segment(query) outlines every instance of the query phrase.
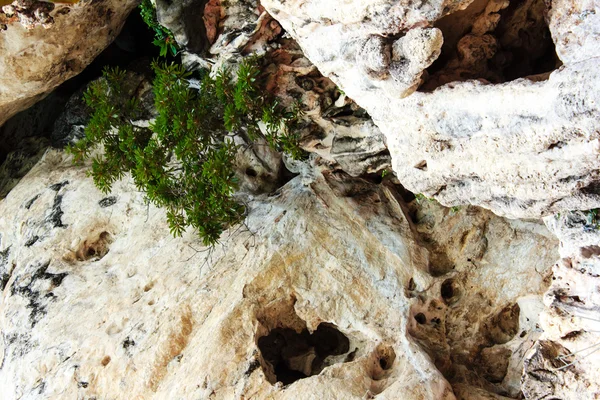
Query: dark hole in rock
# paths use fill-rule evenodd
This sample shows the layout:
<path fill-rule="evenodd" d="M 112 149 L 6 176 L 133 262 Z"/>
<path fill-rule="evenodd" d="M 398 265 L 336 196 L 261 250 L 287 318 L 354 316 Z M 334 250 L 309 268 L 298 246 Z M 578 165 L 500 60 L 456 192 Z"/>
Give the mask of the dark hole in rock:
<path fill-rule="evenodd" d="M 568 333 L 561 337 L 562 340 L 570 340 L 576 338 L 582 334 L 583 334 L 583 331 L 581 330 L 577 330 L 579 331 L 572 331 Z"/>
<path fill-rule="evenodd" d="M 444 300 L 447 304 L 451 304 L 455 303 L 458 299 L 460 294 L 460 290 L 457 282 L 453 279 L 446 279 L 441 286 L 441 295 Z"/>
<path fill-rule="evenodd" d="M 371 377 L 374 381 L 378 381 L 389 377 L 390 373 L 395 361 L 396 357 L 395 351 L 392 347 L 381 344 L 377 346 L 373 356 L 375 357 L 373 367 L 371 371 Z"/>
<path fill-rule="evenodd" d="M 413 278 L 410 278 L 408 285 L 408 290 L 410 291 L 414 291 L 416 288 L 416 284 Z"/>
<path fill-rule="evenodd" d="M 580 190 L 583 194 L 590 195 L 596 195 L 600 194 L 600 181 L 593 181 L 593 182 L 586 186 Z"/>
<path fill-rule="evenodd" d="M 548 73 L 561 66 L 545 17 L 547 10 L 544 0 L 511 0 L 504 9 L 494 12 L 493 7 L 488 7 L 489 0 L 476 0 L 465 9 L 455 12 L 439 20 L 434 25 L 443 32 L 444 41 L 441 54 L 435 62 L 427 69 L 426 78 L 419 91 L 432 91 L 436 88 L 453 81 L 462 81 L 472 79 L 483 79 L 493 84 L 506 82 L 525 77 L 538 80 L 547 78 Z"/>
<path fill-rule="evenodd" d="M 567 144 L 563 141 L 558 141 L 551 144 L 547 147 L 547 150 L 551 150 L 557 148 L 555 149 L 560 149 L 566 145 Z"/>
<path fill-rule="evenodd" d="M 276 328 L 270 331 L 269 334 L 258 339 L 258 346 L 264 361 L 272 366 L 276 379 L 270 383 L 282 382 L 285 386 L 300 379 L 319 374 L 326 366 L 339 362 L 344 362 L 350 347 L 349 339 L 332 325 L 322 322 L 311 335 L 306 328 L 299 333 L 289 328 Z"/>
<path fill-rule="evenodd" d="M 509 341 L 518 333 L 520 309 L 519 305 L 516 303 L 514 304 L 505 306 L 499 313 L 495 315 L 487 325 L 488 336 L 494 344 L 503 344 Z"/>
<path fill-rule="evenodd" d="M 362 178 L 368 181 L 378 185 L 382 183 L 383 182 L 383 178 L 381 174 L 379 173 L 377 174 L 366 174 L 362 176 Z"/>
<path fill-rule="evenodd" d="M 386 370 L 390 368 L 391 366 L 392 365 L 388 364 L 388 360 L 387 359 L 382 357 L 382 358 L 379 359 L 380 367 L 384 370 Z"/>
<path fill-rule="evenodd" d="M 257 172 L 252 168 L 247 168 L 245 171 L 246 176 L 255 177 L 257 176 Z"/>
<path fill-rule="evenodd" d="M 417 322 L 417 323 L 421 324 L 425 324 L 427 320 L 425 315 L 423 313 L 419 313 L 415 315 L 414 318 Z"/>
<path fill-rule="evenodd" d="M 112 236 L 107 232 L 105 231 L 100 233 L 100 234 L 96 239 L 86 240 L 81 244 L 79 249 L 75 252 L 75 258 L 80 261 L 85 261 L 94 258 L 101 259 L 108 253 L 110 244 L 113 242 Z"/>
<path fill-rule="evenodd" d="M 422 160 L 413 167 L 415 168 L 423 171 L 427 171 L 427 162 L 426 160 Z"/>

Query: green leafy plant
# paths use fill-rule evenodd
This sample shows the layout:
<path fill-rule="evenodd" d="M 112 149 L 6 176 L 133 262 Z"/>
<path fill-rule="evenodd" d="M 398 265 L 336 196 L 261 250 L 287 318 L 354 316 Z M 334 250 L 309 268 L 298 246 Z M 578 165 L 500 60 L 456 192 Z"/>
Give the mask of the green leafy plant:
<path fill-rule="evenodd" d="M 416 195 L 415 193 L 415 200 L 417 204 L 423 204 L 427 201 L 429 202 L 433 201 L 433 199 L 428 197 L 421 193 L 417 193 Z"/>
<path fill-rule="evenodd" d="M 170 51 L 173 56 L 177 55 L 178 48 L 177 44 L 171 31 L 159 23 L 157 18 L 156 9 L 151 0 L 142 0 L 139 6 L 140 10 L 140 14 L 143 20 L 155 33 L 155 38 L 153 42 L 156 46 L 160 47 L 160 56 L 166 56 Z"/>
<path fill-rule="evenodd" d="M 189 73 L 180 65 L 155 62 L 151 65 L 155 72 L 154 87 L 156 118 L 148 129 L 133 124 L 140 111 L 136 98 L 129 98 L 124 88 L 127 82 L 126 73 L 118 69 L 104 70 L 103 78 L 92 83 L 84 95 L 85 101 L 93 112 L 83 139 L 67 149 L 77 162 L 87 159 L 95 148 L 102 146 L 105 153 L 93 156 L 90 174 L 98 188 L 108 193 L 114 183 L 130 172 L 137 187 L 146 193 L 148 199 L 157 206 L 166 208 L 168 222 L 173 235 L 178 236 L 189 226 L 196 228 L 205 245 L 214 245 L 226 227 L 241 221 L 245 208 L 233 198 L 236 182 L 233 165 L 238 146 L 234 144 L 234 137 L 239 136 L 248 143 L 261 138 L 274 148 L 288 152 L 295 158 L 303 156 L 293 131 L 300 113 L 297 109 L 286 110 L 270 97 L 259 90 L 258 80 L 260 72 L 258 59 L 252 58 L 241 62 L 235 83 L 229 71 L 221 70 L 214 79 L 206 72 L 201 79 L 199 92 L 189 87 Z"/>
<path fill-rule="evenodd" d="M 588 226 L 596 229 L 600 229 L 600 209 L 591 209 L 586 212 L 587 221 L 586 221 Z"/>

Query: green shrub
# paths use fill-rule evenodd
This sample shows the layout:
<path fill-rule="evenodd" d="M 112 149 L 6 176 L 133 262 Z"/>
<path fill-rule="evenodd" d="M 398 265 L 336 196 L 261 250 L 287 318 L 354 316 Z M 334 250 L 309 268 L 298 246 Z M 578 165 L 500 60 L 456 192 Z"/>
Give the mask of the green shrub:
<path fill-rule="evenodd" d="M 596 229 L 600 229 L 600 209 L 591 209 L 585 212 L 586 216 L 587 221 L 586 221 L 588 226 Z"/>
<path fill-rule="evenodd" d="M 160 47 L 160 56 L 166 56 L 169 50 L 174 57 L 177 54 L 178 48 L 177 44 L 171 31 L 158 22 L 155 7 L 150 0 L 142 0 L 139 6 L 140 10 L 140 14 L 143 20 L 155 33 L 155 38 L 153 42 L 156 46 Z"/>
<path fill-rule="evenodd" d="M 259 75 L 258 60 L 253 57 L 241 63 L 235 84 L 228 71 L 221 71 L 214 80 L 205 72 L 198 91 L 189 88 L 188 74 L 180 65 L 153 62 L 152 66 L 156 75 L 154 82 L 155 105 L 157 116 L 150 129 L 136 126 L 132 123 L 140 112 L 135 98 L 128 98 L 123 88 L 126 81 L 126 73 L 118 69 L 105 69 L 103 78 L 92 83 L 85 94 L 85 103 L 94 111 L 85 132 L 85 138 L 68 148 L 76 162 L 89 158 L 92 150 L 102 145 L 105 153 L 94 156 L 90 173 L 97 187 L 104 192 L 110 191 L 112 184 L 130 172 L 137 187 L 146 193 L 148 199 L 157 206 L 165 207 L 172 234 L 179 237 L 187 226 L 195 228 L 206 245 L 213 245 L 227 226 L 240 222 L 245 208 L 233 198 L 236 182 L 233 164 L 238 147 L 233 142 L 234 136 L 241 136 L 247 143 L 263 137 L 274 148 L 288 152 L 294 159 L 302 156 L 293 128 L 299 116 L 299 109 L 285 110 L 269 97 L 260 92 L 257 79 Z M 261 134 L 258 123 L 266 125 L 266 135 Z"/>

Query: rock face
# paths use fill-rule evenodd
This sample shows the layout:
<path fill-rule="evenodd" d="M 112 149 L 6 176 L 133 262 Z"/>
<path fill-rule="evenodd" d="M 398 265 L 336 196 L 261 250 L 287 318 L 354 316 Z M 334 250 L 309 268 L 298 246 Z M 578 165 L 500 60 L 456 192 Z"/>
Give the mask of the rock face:
<path fill-rule="evenodd" d="M 378 185 L 304 164 L 294 166 L 299 175 L 273 194 L 247 198 L 250 211 L 245 225 L 233 228 L 213 251 L 202 248 L 193 231 L 176 240 L 169 235 L 163 211 L 148 206 L 130 181 L 119 182 L 109 196 L 100 195 L 81 167 L 72 167 L 62 152 L 51 150 L 0 204 L 0 278 L 2 293 L 0 308 L 0 382 L 5 398 L 120 398 L 124 392 L 131 398 L 306 398 L 307 394 L 338 399 L 389 398 L 421 399 L 490 398 L 518 394 L 522 355 L 539 334 L 535 329 L 541 296 L 547 285 L 556 242 L 542 224 L 509 222 L 473 206 L 451 211 L 431 202 L 406 205 L 401 191 L 387 180 Z"/>
<path fill-rule="evenodd" d="M 257 0 L 233 0 L 226 2 L 215 1 L 165 4 L 162 0 L 157 2 L 158 15 L 168 15 L 167 26 L 175 32 L 189 32 L 176 40 L 184 47 L 186 43 L 207 41 L 208 51 L 201 51 L 187 45 L 182 57 L 188 68 L 211 67 L 214 72 L 225 66 L 234 70 L 241 57 L 251 54 L 261 54 L 266 65 L 264 69 L 267 82 L 265 90 L 276 95 L 283 104 L 289 107 L 297 101 L 305 115 L 304 122 L 300 129 L 301 147 L 309 152 L 317 154 L 336 168 L 341 169 L 353 176 L 376 174 L 391 168 L 391 159 L 385 143 L 385 138 L 366 112 L 346 95 L 329 79 L 323 76 L 319 71 L 305 56 L 294 40 L 285 35 L 279 23 L 270 16 Z M 186 16 L 185 7 L 191 7 L 203 14 L 204 28 L 199 30 Z"/>
<path fill-rule="evenodd" d="M 544 297 L 544 302 L 548 308 L 541 316 L 541 326 L 544 331 L 540 341 L 526 361 L 523 379 L 523 391 L 528 398 L 544 398 L 549 396 L 565 399 L 580 399 L 583 392 L 589 399 L 600 397 L 600 386 L 597 376 L 600 364 L 600 250 L 600 234 L 596 211 L 568 213 L 546 219 L 546 224 L 560 239 L 560 259 L 553 269 L 553 282 Z"/>
<path fill-rule="evenodd" d="M 600 76 L 596 67 L 599 48 L 599 14 L 597 1 L 578 5 L 566 0 L 553 1 L 548 10 L 542 1 L 507 2 L 499 1 L 401 3 L 383 0 L 354 1 L 264 0 L 263 5 L 297 41 L 308 58 L 370 114 L 385 136 L 399 180 L 411 191 L 434 197 L 445 205 L 476 204 L 512 218 L 535 218 L 566 209 L 591 209 L 600 205 L 598 194 L 600 138 L 598 132 Z"/>
<path fill-rule="evenodd" d="M 265 53 L 266 87 L 288 105 L 297 100 L 303 104 L 302 146 L 313 153 L 308 163 L 294 162 L 256 146 L 240 153 L 236 161 L 248 215 L 243 225 L 232 227 L 214 249 L 203 248 L 193 231 L 177 239 L 170 237 L 163 210 L 148 206 L 142 195 L 127 178 L 108 195 L 98 193 L 83 167 L 73 167 L 64 152 L 43 149 L 47 143 L 24 143 L 0 169 L 0 188 L 13 188 L 0 205 L 0 386 L 3 399 L 84 398 L 127 398 L 276 399 L 534 399 L 600 397 L 597 373 L 600 363 L 600 217 L 597 210 L 565 212 L 541 222 L 508 220 L 476 206 L 445 208 L 435 201 L 406 191 L 396 177 L 381 177 L 390 162 L 388 145 L 399 180 L 413 191 L 431 194 L 448 204 L 471 202 L 512 217 L 535 217 L 562 208 L 592 208 L 598 201 L 597 73 L 595 69 L 598 29 L 595 4 L 575 5 L 560 0 L 552 3 L 546 27 L 545 5 L 538 0 L 423 3 L 417 7 L 384 0 L 361 1 L 265 0 L 264 4 L 301 45 L 314 65 L 255 0 L 160 2 L 159 15 L 186 49 L 185 63 L 206 65 L 208 53 L 218 65 L 235 65 L 240 54 Z M 124 16 L 133 4 L 104 1 L 52 8 L 47 3 L 20 1 L 6 15 L 15 20 L 2 35 L 18 32 L 17 20 L 29 27 L 32 39 L 44 27 L 69 26 L 71 18 L 96 18 L 100 7 Z M 34 125 L 54 121 L 50 141 L 61 146 L 80 135 L 88 117 L 78 92 L 60 117 L 40 115 Z M 149 82 L 133 75 L 129 81 L 150 105 Z M 100 32 L 117 21 L 107 20 L 77 32 Z M 54 66 L 57 77 L 71 73 Z M 42 160 L 20 181 L 30 164 Z M 6 129 L 22 130 L 19 120 Z"/>
<path fill-rule="evenodd" d="M 119 32 L 129 12 L 138 4 L 138 0 L 103 0 L 99 1 L 84 0 L 72 5 L 63 4 L 54 6 L 50 3 L 34 1 L 15 1 L 18 7 L 4 6 L 4 13 L 0 13 L 0 23 L 6 23 L 8 29 L 0 31 L 0 116 L 0 125 L 18 112 L 30 106 L 42 98 L 61 83 L 79 73 L 106 47 L 112 42 Z M 43 18 L 32 19 L 27 16 Z"/>

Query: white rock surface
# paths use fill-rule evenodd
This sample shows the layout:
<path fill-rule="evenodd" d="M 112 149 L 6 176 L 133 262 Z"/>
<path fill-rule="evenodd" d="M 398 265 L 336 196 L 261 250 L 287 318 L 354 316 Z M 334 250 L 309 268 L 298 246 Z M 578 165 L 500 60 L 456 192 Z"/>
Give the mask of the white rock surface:
<path fill-rule="evenodd" d="M 547 309 L 541 316 L 541 327 L 545 331 L 526 361 L 523 379 L 523 390 L 527 398 L 542 398 L 550 396 L 565 399 L 594 399 L 600 397 L 600 386 L 598 376 L 600 365 L 600 233 L 595 213 L 585 212 L 575 212 L 545 219 L 546 224 L 560 239 L 560 259 L 553 268 L 553 282 L 543 298 Z"/>
<path fill-rule="evenodd" d="M 456 45 L 458 52 L 475 75 L 480 68 L 488 76 L 489 64 L 513 55 L 511 46 L 518 42 L 527 55 L 543 38 L 544 4 L 533 1 L 519 3 L 510 13 L 503 12 L 509 2 L 478 1 L 462 12 L 470 3 L 446 1 L 411 3 L 382 0 L 358 1 L 264 0 L 264 6 L 298 42 L 309 59 L 369 113 L 386 137 L 394 169 L 403 185 L 414 193 L 424 193 L 446 205 L 476 204 L 510 218 L 536 218 L 566 209 L 590 209 L 600 205 L 597 186 L 600 178 L 599 94 L 600 76 L 597 66 L 599 43 L 598 27 L 599 3 L 592 0 L 581 4 L 566 0 L 553 1 L 548 15 L 550 31 L 563 66 L 549 74 L 494 84 L 484 81 L 451 82 L 431 92 L 414 92 L 427 75 L 423 70 L 437 58 L 441 45 L 439 25 L 445 40 Z"/>
<path fill-rule="evenodd" d="M 3 289 L 0 307 L 0 384 L 5 399 L 88 398 L 185 398 L 227 399 L 250 398 L 287 398 L 362 399 L 366 397 L 416 399 L 484 398 L 500 398 L 496 393 L 514 392 L 514 377 L 520 375 L 520 351 L 531 338 L 515 334 L 531 327 L 538 311 L 527 305 L 539 303 L 556 243 L 541 224 L 509 222 L 477 208 L 465 208 L 454 213 L 432 203 L 418 208 L 414 226 L 403 201 L 390 183 L 378 186 L 340 173 L 321 173 L 304 165 L 303 173 L 274 194 L 250 199 L 250 212 L 245 225 L 232 230 L 214 251 L 203 249 L 192 231 L 179 240 L 170 237 L 162 211 L 148 206 L 130 182 L 120 182 L 108 198 L 98 193 L 82 168 L 72 167 L 62 153 L 51 150 L 0 204 L 0 275 Z M 315 331 L 321 322 L 335 326 L 350 340 L 346 354 L 327 359 L 333 364 L 316 375 L 284 387 L 277 382 L 257 344 L 275 327 Z M 306 371 L 315 351 L 306 349 L 288 358 L 290 364 Z M 482 369 L 495 377 L 497 384 L 478 377 Z M 453 387 L 435 366 L 456 380 Z M 441 288 L 451 278 L 452 290 Z M 454 271 L 443 260 L 456 264 Z"/>
<path fill-rule="evenodd" d="M 31 106 L 63 82 L 79 73 L 103 50 L 113 41 L 120 31 L 130 11 L 138 4 L 137 0 L 83 0 L 73 5 L 58 4 L 50 14 L 53 21 L 45 26 L 23 22 L 26 26 L 0 12 L 0 23 L 7 23 L 7 30 L 0 30 L 0 107 L 0 125 L 18 112 Z"/>

